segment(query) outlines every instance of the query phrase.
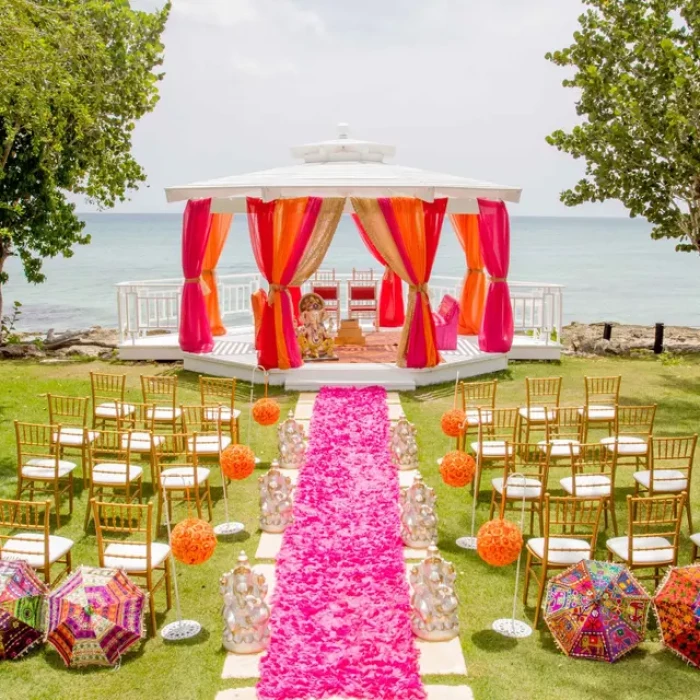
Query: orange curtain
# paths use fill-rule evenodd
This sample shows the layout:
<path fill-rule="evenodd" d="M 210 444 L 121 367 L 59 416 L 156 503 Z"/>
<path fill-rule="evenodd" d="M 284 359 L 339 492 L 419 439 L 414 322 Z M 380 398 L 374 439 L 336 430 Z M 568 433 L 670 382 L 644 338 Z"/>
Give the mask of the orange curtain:
<path fill-rule="evenodd" d="M 479 335 L 484 312 L 486 296 L 486 283 L 479 234 L 479 214 L 456 214 L 450 216 L 450 220 L 460 243 L 466 255 L 467 269 L 462 289 L 458 329 L 458 333 L 462 335 Z"/>
<path fill-rule="evenodd" d="M 233 216 L 232 214 L 214 213 L 211 218 L 209 238 L 203 262 L 202 279 L 210 291 L 205 296 L 206 311 L 213 337 L 227 334 L 223 324 L 221 317 L 217 284 L 216 269 L 228 235 Z"/>

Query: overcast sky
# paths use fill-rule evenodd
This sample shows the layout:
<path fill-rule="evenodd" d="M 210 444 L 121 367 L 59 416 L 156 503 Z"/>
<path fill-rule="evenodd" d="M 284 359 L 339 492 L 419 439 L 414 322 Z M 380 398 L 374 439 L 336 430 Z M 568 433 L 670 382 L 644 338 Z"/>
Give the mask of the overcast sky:
<path fill-rule="evenodd" d="M 165 34 L 165 79 L 160 85 L 161 99 L 154 112 L 138 123 L 133 150 L 149 176 L 146 184 L 115 211 L 128 212 L 179 211 L 179 205 L 165 204 L 164 186 L 291 164 L 290 146 L 335 137 L 337 122 L 349 122 L 352 136 L 396 145 L 395 163 L 524 187 L 522 202 L 510 210 L 517 215 L 625 215 L 623 207 L 613 203 L 570 210 L 558 202 L 558 191 L 575 182 L 583 166 L 544 143 L 545 136 L 554 129 L 575 124 L 574 93 L 561 87 L 564 71 L 544 60 L 544 52 L 570 44 L 582 6 L 580 0 L 260 0 L 176 0 Z M 146 10 L 162 4 L 162 0 L 132 0 L 133 6 Z"/>

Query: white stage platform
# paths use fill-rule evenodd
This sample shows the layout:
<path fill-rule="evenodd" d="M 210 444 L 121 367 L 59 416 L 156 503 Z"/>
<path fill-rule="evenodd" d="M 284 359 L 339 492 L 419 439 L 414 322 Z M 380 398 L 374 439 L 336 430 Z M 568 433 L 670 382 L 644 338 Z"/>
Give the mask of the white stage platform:
<path fill-rule="evenodd" d="M 463 336 L 459 338 L 457 351 L 441 352 L 445 361 L 436 368 L 421 370 L 402 369 L 391 363 L 354 363 L 332 362 L 307 363 L 303 367 L 288 371 L 272 370 L 269 376 L 270 384 L 283 386 L 290 390 L 315 390 L 325 385 L 354 386 L 381 385 L 393 390 L 412 390 L 416 387 L 452 381 L 459 375 L 462 380 L 506 369 L 509 360 L 559 360 L 562 348 L 558 343 L 546 342 L 527 336 L 516 336 L 512 350 L 508 355 L 480 352 L 476 337 Z M 203 374 L 250 380 L 258 359 L 253 344 L 253 327 L 230 328 L 226 336 L 217 337 L 213 353 L 201 355 L 181 352 L 176 334 L 155 335 L 125 342 L 118 347 L 119 358 L 125 360 L 184 360 L 184 369 Z M 262 373 L 258 372 L 255 381 L 262 381 Z"/>

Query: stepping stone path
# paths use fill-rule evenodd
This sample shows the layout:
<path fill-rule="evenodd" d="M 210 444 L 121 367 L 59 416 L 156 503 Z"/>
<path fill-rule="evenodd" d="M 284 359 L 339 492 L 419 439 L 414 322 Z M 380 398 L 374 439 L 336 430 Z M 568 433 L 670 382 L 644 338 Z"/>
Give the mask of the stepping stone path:
<path fill-rule="evenodd" d="M 420 671 L 422 676 L 467 676 L 467 668 L 459 639 L 443 642 L 427 642 L 416 639 L 416 644 L 420 652 Z M 283 534 L 262 533 L 255 557 L 258 562 L 253 565 L 254 570 L 264 575 L 268 585 L 268 600 L 270 600 L 276 583 L 274 561 L 281 548 Z M 252 680 L 259 678 L 259 663 L 262 653 L 245 655 L 229 653 L 226 657 L 221 679 Z M 428 700 L 475 700 L 471 690 L 467 685 L 425 685 Z M 308 433 L 316 392 L 301 392 L 294 413 L 295 419 L 303 425 L 308 436 Z M 217 693 L 215 700 L 257 700 L 255 686 L 240 688 L 230 688 Z M 387 399 L 390 422 L 395 422 L 404 414 L 398 392 L 388 392 Z M 427 551 L 405 548 L 404 555 L 407 561 L 407 578 L 412 566 L 426 555 Z M 399 473 L 400 486 L 410 486 L 418 469 Z M 299 471 L 284 469 L 283 473 L 296 483 Z M 353 700 L 339 697 L 326 700 Z"/>

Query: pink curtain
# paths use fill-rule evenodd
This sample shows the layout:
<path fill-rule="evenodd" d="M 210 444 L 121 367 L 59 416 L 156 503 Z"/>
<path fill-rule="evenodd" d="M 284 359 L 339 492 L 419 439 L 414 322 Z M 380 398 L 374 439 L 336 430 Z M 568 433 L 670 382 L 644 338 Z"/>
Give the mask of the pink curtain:
<path fill-rule="evenodd" d="M 211 223 L 211 215 L 210 211 L 211 199 L 188 200 L 183 217 L 182 252 L 182 268 L 185 279 L 181 299 L 179 335 L 180 348 L 184 351 L 194 353 L 207 353 L 212 351 L 214 343 L 206 308 L 202 278 L 203 262 L 208 242 Z"/>
<path fill-rule="evenodd" d="M 478 199 L 479 211 L 479 231 L 481 250 L 485 266 L 490 276 L 489 285 L 482 323 L 479 335 L 479 348 L 485 352 L 504 353 L 510 351 L 513 341 L 514 329 L 512 309 L 507 281 L 510 257 L 510 239 L 509 218 L 505 202 Z"/>
<path fill-rule="evenodd" d="M 380 293 L 379 306 L 379 327 L 402 327 L 405 319 L 402 282 L 400 277 L 391 270 L 384 258 L 379 252 L 368 236 L 357 214 L 353 213 L 352 217 L 357 227 L 361 237 L 368 250 L 379 264 L 385 267 Z"/>

